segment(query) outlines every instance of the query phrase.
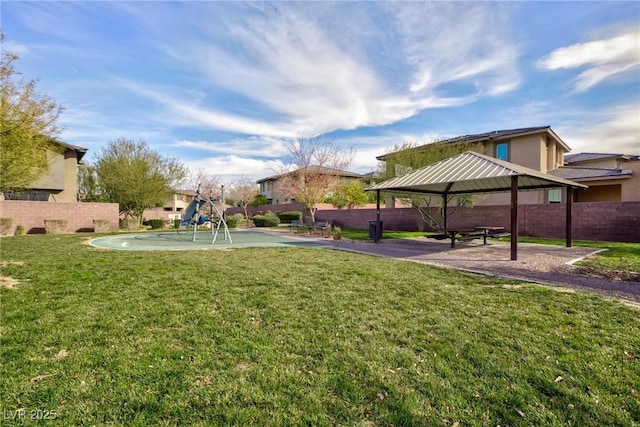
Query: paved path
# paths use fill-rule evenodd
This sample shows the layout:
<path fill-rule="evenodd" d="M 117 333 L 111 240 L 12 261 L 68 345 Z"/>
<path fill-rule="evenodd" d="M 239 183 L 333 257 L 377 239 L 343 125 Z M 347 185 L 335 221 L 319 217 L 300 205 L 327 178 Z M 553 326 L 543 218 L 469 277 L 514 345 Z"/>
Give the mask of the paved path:
<path fill-rule="evenodd" d="M 568 248 L 561 246 L 522 243 L 518 243 L 518 260 L 510 261 L 510 242 L 492 241 L 485 246 L 481 242 L 457 243 L 455 249 L 451 249 L 449 240 L 438 241 L 424 238 L 408 239 L 384 239 L 378 244 L 370 242 L 345 240 L 336 240 L 277 230 L 268 233 L 287 233 L 287 237 L 293 237 L 306 240 L 311 239 L 323 242 L 326 247 L 422 263 L 507 278 L 523 280 L 538 283 L 584 289 L 623 299 L 640 304 L 640 283 L 634 282 L 617 281 L 579 274 L 568 264 L 588 256 L 593 255 L 599 251 L 593 248 L 579 247 Z"/>

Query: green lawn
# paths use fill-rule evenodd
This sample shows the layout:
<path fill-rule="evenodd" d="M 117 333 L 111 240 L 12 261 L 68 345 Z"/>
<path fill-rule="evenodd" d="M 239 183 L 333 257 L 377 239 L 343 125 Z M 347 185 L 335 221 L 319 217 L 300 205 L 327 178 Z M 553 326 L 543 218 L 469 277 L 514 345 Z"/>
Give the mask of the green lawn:
<path fill-rule="evenodd" d="M 323 249 L 277 248 L 166 252 L 131 252 L 98 250 L 85 245 L 86 235 L 35 235 L 0 238 L 3 282 L 1 290 L 0 397 L 3 425 L 12 425 L 11 417 L 22 418 L 20 425 L 38 424 L 44 416 L 53 414 L 57 425 L 425 425 L 429 426 L 640 425 L 640 311 L 595 295 L 449 271 L 420 264 Z"/>

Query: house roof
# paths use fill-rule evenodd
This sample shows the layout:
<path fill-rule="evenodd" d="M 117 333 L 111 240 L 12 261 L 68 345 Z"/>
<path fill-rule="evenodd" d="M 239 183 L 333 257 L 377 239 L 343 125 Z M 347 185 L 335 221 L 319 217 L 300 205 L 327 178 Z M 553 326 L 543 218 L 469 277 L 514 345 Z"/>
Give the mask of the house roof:
<path fill-rule="evenodd" d="M 630 178 L 632 175 L 632 171 L 613 168 L 583 167 L 579 167 L 563 166 L 549 172 L 550 175 L 565 179 L 577 181 L 585 181 L 622 178 Z"/>
<path fill-rule="evenodd" d="M 70 144 L 63 141 L 57 139 L 53 139 L 53 142 L 69 150 L 76 151 L 77 153 L 77 161 L 80 162 L 84 156 L 88 151 L 88 149 L 86 148 Z"/>
<path fill-rule="evenodd" d="M 568 154 L 564 156 L 564 160 L 566 165 L 573 164 L 594 161 L 613 158 L 619 159 L 630 160 L 640 160 L 640 155 L 628 155 L 617 153 L 577 153 L 573 154 Z"/>
<path fill-rule="evenodd" d="M 400 193 L 457 194 L 504 192 L 511 190 L 511 176 L 518 176 L 518 190 L 531 190 L 545 188 L 565 187 L 586 188 L 588 186 L 565 179 L 553 176 L 512 163 L 487 156 L 472 151 L 468 151 L 463 153 L 421 168 L 402 176 L 393 178 L 378 184 L 367 187 L 366 191 L 380 190 L 385 192 Z"/>
<path fill-rule="evenodd" d="M 310 173 L 315 173 L 327 175 L 335 175 L 343 177 L 359 178 L 363 178 L 363 175 L 351 172 L 338 169 L 331 168 L 319 166 L 310 166 L 305 169 L 312 171 Z M 276 180 L 283 176 L 292 174 L 303 168 L 301 168 L 294 171 L 292 171 L 281 174 L 270 176 L 256 181 L 257 184 L 268 181 L 272 180 Z"/>
<path fill-rule="evenodd" d="M 540 126 L 538 127 L 531 127 L 511 129 L 501 130 L 496 130 L 489 132 L 474 134 L 460 136 L 415 147 L 409 150 L 420 150 L 430 145 L 438 144 L 455 144 L 481 142 L 493 140 L 509 139 L 513 137 L 522 136 L 544 132 L 550 135 L 564 147 L 568 152 L 570 149 L 549 126 Z M 384 160 L 390 156 L 394 155 L 394 152 L 375 157 L 379 160 Z"/>

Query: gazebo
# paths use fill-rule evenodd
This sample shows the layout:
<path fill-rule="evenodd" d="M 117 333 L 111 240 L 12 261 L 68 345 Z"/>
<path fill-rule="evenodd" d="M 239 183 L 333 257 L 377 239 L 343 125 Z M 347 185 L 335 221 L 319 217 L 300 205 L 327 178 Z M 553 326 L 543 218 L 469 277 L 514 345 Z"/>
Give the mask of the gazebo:
<path fill-rule="evenodd" d="M 517 260 L 518 214 L 518 192 L 551 188 L 564 188 L 566 197 L 566 247 L 572 247 L 572 212 L 573 190 L 579 188 L 587 188 L 587 186 L 568 180 L 556 177 L 528 168 L 471 151 L 467 151 L 416 170 L 405 175 L 393 178 L 366 188 L 365 191 L 376 191 L 376 244 L 381 237 L 380 216 L 380 193 L 403 194 L 430 194 L 443 196 L 444 228 L 447 229 L 446 207 L 448 195 L 462 194 L 511 192 L 511 217 L 510 221 L 511 245 L 511 260 Z"/>

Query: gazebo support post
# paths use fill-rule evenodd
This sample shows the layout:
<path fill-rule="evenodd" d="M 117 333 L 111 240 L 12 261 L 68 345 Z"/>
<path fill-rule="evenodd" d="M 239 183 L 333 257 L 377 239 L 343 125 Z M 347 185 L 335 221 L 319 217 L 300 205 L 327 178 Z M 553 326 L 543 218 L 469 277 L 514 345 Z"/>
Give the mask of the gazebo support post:
<path fill-rule="evenodd" d="M 517 260 L 517 250 L 518 228 L 518 175 L 512 175 L 511 178 L 511 260 Z"/>
<path fill-rule="evenodd" d="M 565 222 L 566 230 L 565 229 L 566 247 L 572 247 L 572 205 L 574 193 L 573 187 L 567 186 L 566 189 L 566 218 Z"/>
<path fill-rule="evenodd" d="M 447 195 L 445 192 L 442 197 L 442 204 L 443 208 L 442 209 L 443 223 L 443 227 L 446 234 L 447 226 Z"/>
<path fill-rule="evenodd" d="M 379 243 L 379 241 L 381 237 L 381 222 L 380 217 L 381 219 L 380 206 L 380 190 L 376 190 L 376 224 L 375 243 Z"/>

